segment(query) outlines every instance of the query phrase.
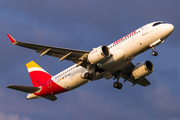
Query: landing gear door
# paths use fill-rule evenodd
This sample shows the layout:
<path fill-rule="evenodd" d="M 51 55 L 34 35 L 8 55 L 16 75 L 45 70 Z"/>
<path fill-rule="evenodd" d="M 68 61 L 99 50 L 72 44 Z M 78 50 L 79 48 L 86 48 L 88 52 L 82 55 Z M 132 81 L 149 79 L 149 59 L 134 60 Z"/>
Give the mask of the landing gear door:
<path fill-rule="evenodd" d="M 146 34 L 147 34 L 147 25 L 146 25 L 142 27 L 142 36 Z"/>

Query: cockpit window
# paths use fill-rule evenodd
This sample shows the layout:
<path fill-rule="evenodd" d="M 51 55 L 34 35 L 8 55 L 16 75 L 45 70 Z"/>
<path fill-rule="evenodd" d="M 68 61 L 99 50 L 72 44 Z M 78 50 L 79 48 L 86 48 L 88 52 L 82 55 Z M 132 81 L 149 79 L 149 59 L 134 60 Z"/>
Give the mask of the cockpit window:
<path fill-rule="evenodd" d="M 163 23 L 165 22 L 157 22 L 153 24 L 153 27 Z"/>

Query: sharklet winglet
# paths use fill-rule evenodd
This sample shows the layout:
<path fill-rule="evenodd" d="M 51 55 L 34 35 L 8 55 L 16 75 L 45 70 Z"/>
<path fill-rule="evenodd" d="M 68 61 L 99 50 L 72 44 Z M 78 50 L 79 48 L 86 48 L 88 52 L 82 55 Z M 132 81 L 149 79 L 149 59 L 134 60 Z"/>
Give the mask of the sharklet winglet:
<path fill-rule="evenodd" d="M 7 35 L 12 43 L 15 44 L 17 41 L 9 34 L 7 34 Z"/>

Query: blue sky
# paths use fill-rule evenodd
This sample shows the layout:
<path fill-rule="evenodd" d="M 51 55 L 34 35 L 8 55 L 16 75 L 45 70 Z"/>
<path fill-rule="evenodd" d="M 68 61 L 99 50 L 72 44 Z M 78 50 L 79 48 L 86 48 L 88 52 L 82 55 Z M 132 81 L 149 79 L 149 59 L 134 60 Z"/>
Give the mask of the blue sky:
<path fill-rule="evenodd" d="M 20 0 L 12 0 L 14 1 L 0 0 L 0 34 L 1 38 L 0 51 L 1 60 L 0 65 L 0 116 L 1 120 L 55 120 L 59 119 L 74 120 L 98 120 L 100 119 L 107 120 L 111 119 L 116 120 L 130 120 L 134 119 L 143 120 L 180 120 L 180 69 L 179 65 L 180 57 L 180 48 L 179 35 L 180 27 L 179 20 L 180 22 L 179 7 L 180 1 L 176 0 L 138 0 L 134 1 L 130 0 L 65 0 L 35 0 L 28 1 Z M 151 49 L 136 57 L 132 62 L 135 64 L 145 60 L 149 60 L 153 62 L 155 69 L 151 75 L 147 77 L 151 84 L 149 87 L 142 87 L 138 85 L 132 87 L 130 82 L 124 82 L 122 91 L 113 88 L 114 81 L 102 79 L 98 81 L 91 82 L 79 88 L 69 92 L 57 95 L 58 100 L 54 102 L 49 101 L 45 99 L 26 100 L 26 93 L 11 90 L 6 88 L 7 85 L 12 84 L 26 85 L 28 86 L 32 85 L 25 64 L 32 60 L 36 62 L 53 76 L 74 63 L 67 61 L 63 61 L 59 63 L 59 59 L 47 56 L 40 58 L 40 55 L 31 50 L 12 45 L 6 34 L 8 33 L 18 40 L 21 41 L 46 45 L 83 50 L 90 50 L 101 45 L 107 45 L 126 35 L 136 29 L 146 24 L 155 21 L 164 21 L 173 24 L 175 28 L 173 33 L 167 38 L 165 42 L 155 49 L 160 53 L 157 57 L 151 56 Z"/>

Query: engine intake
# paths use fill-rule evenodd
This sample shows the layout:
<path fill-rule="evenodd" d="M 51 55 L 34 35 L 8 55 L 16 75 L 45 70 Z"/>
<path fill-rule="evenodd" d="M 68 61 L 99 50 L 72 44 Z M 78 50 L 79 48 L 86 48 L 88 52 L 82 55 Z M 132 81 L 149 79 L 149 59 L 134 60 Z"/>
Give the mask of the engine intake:
<path fill-rule="evenodd" d="M 107 46 L 103 45 L 104 46 L 99 46 L 98 48 L 94 48 L 88 55 L 87 61 L 91 64 L 95 64 L 99 62 L 100 62 L 106 58 L 110 57 L 110 55 L 109 48 Z"/>
<path fill-rule="evenodd" d="M 148 76 L 149 75 L 153 72 L 154 68 L 154 67 L 151 61 L 147 60 L 148 61 L 145 61 L 135 66 L 133 70 L 132 71 L 132 75 L 131 75 L 134 79 L 138 79 L 142 77 Z"/>

